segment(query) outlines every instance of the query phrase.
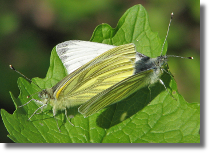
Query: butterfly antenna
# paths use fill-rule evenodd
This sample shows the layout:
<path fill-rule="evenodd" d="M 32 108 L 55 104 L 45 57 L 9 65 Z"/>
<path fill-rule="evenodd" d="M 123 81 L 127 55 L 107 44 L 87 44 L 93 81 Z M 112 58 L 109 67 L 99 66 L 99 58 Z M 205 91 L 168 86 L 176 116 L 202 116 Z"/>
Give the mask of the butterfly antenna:
<path fill-rule="evenodd" d="M 162 56 L 163 49 L 165 45 L 169 32 L 170 27 L 173 17 L 173 16 L 174 15 L 172 11 L 171 16 L 168 27 L 166 36 L 161 50 L 161 54 Z"/>
<path fill-rule="evenodd" d="M 29 81 L 33 83 L 42 90 L 44 90 L 37 85 L 37 84 L 27 77 L 20 72 L 15 69 L 12 65 L 9 65 L 10 68 L 25 78 Z"/>
<path fill-rule="evenodd" d="M 167 57 L 175 57 L 187 59 L 193 59 L 193 57 L 185 57 L 173 55 L 167 55 Z"/>

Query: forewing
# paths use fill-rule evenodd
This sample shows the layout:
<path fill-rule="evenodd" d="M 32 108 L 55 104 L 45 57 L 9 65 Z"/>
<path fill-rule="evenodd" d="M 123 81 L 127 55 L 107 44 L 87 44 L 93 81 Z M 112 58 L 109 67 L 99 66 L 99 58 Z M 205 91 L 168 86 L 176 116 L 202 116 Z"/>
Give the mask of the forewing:
<path fill-rule="evenodd" d="M 95 59 L 88 63 L 89 66 L 84 69 L 79 73 L 78 73 L 73 77 L 65 82 L 65 85 L 58 89 L 56 96 L 60 101 L 65 101 L 67 107 L 83 104 L 84 103 L 97 94 L 130 76 L 134 74 L 135 58 L 136 54 L 135 50 L 135 46 L 132 44 L 122 45 L 114 48 L 102 54 Z"/>
<path fill-rule="evenodd" d="M 71 41 L 66 41 L 57 45 L 56 47 L 56 51 L 63 64 L 67 70 L 68 74 L 72 73 L 74 71 L 85 64 L 92 60 L 101 54 L 115 47 L 117 47 L 116 46 L 99 43 L 86 41 L 76 40 L 69 40 Z"/>
<path fill-rule="evenodd" d="M 129 77 L 118 83 L 103 91 L 95 96 L 79 107 L 78 111 L 86 117 L 91 115 L 95 113 L 103 108 L 107 106 L 115 103 L 120 101 L 124 99 L 141 88 L 147 85 L 149 77 L 154 70 L 152 69 L 150 70 L 149 70 L 141 72 Z"/>

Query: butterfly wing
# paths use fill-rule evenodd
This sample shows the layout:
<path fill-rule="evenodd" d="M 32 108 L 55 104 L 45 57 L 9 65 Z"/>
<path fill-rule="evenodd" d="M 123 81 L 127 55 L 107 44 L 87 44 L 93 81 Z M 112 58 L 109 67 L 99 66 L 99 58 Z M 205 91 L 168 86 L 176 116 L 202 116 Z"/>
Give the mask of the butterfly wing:
<path fill-rule="evenodd" d="M 79 107 L 78 111 L 86 117 L 91 115 L 95 113 L 103 108 L 107 106 L 115 103 L 120 101 L 124 99 L 141 88 L 147 85 L 149 81 L 150 76 L 154 71 L 155 70 L 151 69 L 136 74 L 131 76 L 103 91 L 95 96 Z"/>
<path fill-rule="evenodd" d="M 56 51 L 63 64 L 67 70 L 68 74 L 72 73 L 74 71 L 85 64 L 92 60 L 101 54 L 115 47 L 117 47 L 116 46 L 99 43 L 86 41 L 76 40 L 69 40 L 71 41 L 66 41 L 57 45 L 56 47 Z"/>
<path fill-rule="evenodd" d="M 55 97 L 61 102 L 68 107 L 85 103 L 88 100 L 104 90 L 132 75 L 134 74 L 135 59 L 136 53 L 134 44 L 125 44 L 127 45 L 122 45 L 114 48 L 102 54 L 86 64 L 82 66 L 82 70 L 78 73 L 72 74 L 71 72 L 71 77 L 62 81 L 62 85 L 58 86 L 55 93 Z"/>

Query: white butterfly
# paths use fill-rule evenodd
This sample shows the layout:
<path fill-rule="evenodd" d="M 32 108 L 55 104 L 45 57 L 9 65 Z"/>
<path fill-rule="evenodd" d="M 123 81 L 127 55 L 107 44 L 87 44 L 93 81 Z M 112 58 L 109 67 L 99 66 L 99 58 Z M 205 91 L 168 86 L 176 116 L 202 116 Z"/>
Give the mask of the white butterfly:
<path fill-rule="evenodd" d="M 87 41 L 75 40 L 69 40 L 71 41 L 66 41 L 61 43 L 56 46 L 56 51 L 63 64 L 67 70 L 68 74 L 72 73 L 75 70 L 92 60 L 103 53 L 115 47 L 117 47 L 116 46 L 99 43 Z"/>

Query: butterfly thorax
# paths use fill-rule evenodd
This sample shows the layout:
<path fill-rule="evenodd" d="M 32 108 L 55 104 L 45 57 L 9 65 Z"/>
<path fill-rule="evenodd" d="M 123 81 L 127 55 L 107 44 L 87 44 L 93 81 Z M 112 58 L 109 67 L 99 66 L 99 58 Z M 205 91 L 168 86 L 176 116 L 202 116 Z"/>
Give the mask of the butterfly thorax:
<path fill-rule="evenodd" d="M 160 56 L 156 58 L 151 58 L 146 56 L 144 57 L 143 57 L 135 63 L 135 72 L 134 74 L 148 70 L 153 69 L 155 70 L 161 68 L 163 64 L 164 66 L 166 59 L 166 57 L 164 56 Z"/>
<path fill-rule="evenodd" d="M 167 61 L 167 56 L 160 56 L 156 58 L 152 58 L 145 56 L 142 57 L 142 58 L 135 63 L 135 73 L 133 74 L 141 73 L 143 74 L 145 72 L 151 70 L 151 73 L 148 73 L 147 79 L 146 79 L 148 83 L 152 84 L 158 81 L 160 76 L 163 74 L 163 70 L 162 70 Z"/>

